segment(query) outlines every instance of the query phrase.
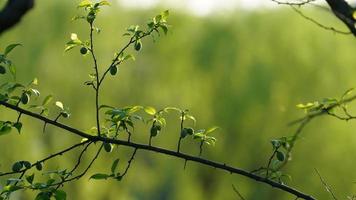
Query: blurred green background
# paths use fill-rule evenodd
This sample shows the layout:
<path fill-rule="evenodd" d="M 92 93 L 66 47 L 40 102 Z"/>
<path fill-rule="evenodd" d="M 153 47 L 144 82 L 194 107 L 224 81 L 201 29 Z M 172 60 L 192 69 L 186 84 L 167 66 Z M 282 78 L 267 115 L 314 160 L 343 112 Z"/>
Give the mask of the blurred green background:
<path fill-rule="evenodd" d="M 289 121 L 301 117 L 305 113 L 296 109 L 295 104 L 325 97 L 338 97 L 347 89 L 356 85 L 355 41 L 353 37 L 336 34 L 322 29 L 303 19 L 286 6 L 277 9 L 261 10 L 238 10 L 230 14 L 221 14 L 198 17 L 180 10 L 171 9 L 170 24 L 174 25 L 168 36 L 159 38 L 154 42 L 149 38 L 145 39 L 143 49 L 138 55 L 131 49 L 138 59 L 134 62 L 128 62 L 119 69 L 119 76 L 109 78 L 103 87 L 101 102 L 119 107 L 127 105 L 149 105 L 157 107 L 175 106 L 189 109 L 198 120 L 197 127 L 204 128 L 216 125 L 222 128 L 214 134 L 218 140 L 216 146 L 206 148 L 203 157 L 249 170 L 265 165 L 271 152 L 270 139 L 291 135 L 296 128 L 286 126 Z M 92 69 L 90 57 L 81 57 L 78 48 L 64 55 L 64 45 L 69 39 L 70 33 L 75 32 L 82 39 L 88 38 L 88 25 L 81 21 L 73 22 L 69 20 L 78 12 L 73 1 L 38 1 L 36 7 L 12 30 L 1 36 L 1 49 L 11 43 L 23 43 L 23 47 L 15 50 L 10 56 L 18 69 L 18 82 L 28 83 L 34 77 L 38 77 L 42 96 L 52 94 L 70 108 L 73 117 L 62 122 L 86 131 L 95 124 L 94 114 L 94 90 L 83 85 Z M 112 161 L 120 157 L 120 169 L 124 168 L 132 150 L 120 146 L 111 154 L 103 153 L 87 176 L 78 181 L 67 184 L 64 188 L 68 193 L 68 199 L 123 199 L 127 200 L 154 199 L 170 200 L 191 199 L 238 199 L 231 186 L 235 185 L 247 200 L 271 199 L 282 200 L 295 198 L 290 195 L 244 177 L 230 174 L 188 162 L 187 167 L 184 171 L 184 161 L 140 150 L 124 181 L 88 181 L 89 176 L 97 172 L 109 172 Z M 329 199 L 329 195 L 325 190 L 314 170 L 318 169 L 340 198 L 344 199 L 355 192 L 356 173 L 354 169 L 356 150 L 355 124 L 351 121 L 347 123 L 327 117 L 320 117 L 307 126 L 295 148 L 293 159 L 284 171 L 293 177 L 289 184 L 320 199 Z M 15 133 L 0 137 L 0 171 L 9 171 L 13 162 L 20 160 L 36 161 L 81 139 L 49 125 L 46 134 L 41 133 L 42 124 L 36 120 L 23 116 L 24 129 L 21 135 Z M 98 58 L 102 70 L 109 65 L 114 53 L 128 41 L 121 36 L 130 24 L 144 25 L 147 19 L 167 8 L 157 8 L 142 10 L 130 10 L 113 3 L 113 7 L 105 8 L 100 14 L 96 24 L 103 30 L 95 39 Z M 168 125 L 152 144 L 174 150 L 179 134 L 179 122 L 174 114 L 168 121 Z M 71 154 L 61 157 L 45 164 L 45 170 L 72 168 L 80 151 Z M 324 22 L 343 28 L 332 15 L 315 9 L 306 11 Z M 139 125 L 133 138 L 134 142 L 147 143 L 149 126 Z M 194 155 L 198 154 L 198 143 L 183 141 L 182 151 Z M 0 120 L 16 119 L 16 112 L 0 108 Z M 16 192 L 12 199 L 33 199 L 35 192 Z M 88 164 L 95 148 L 91 148 L 84 161 Z M 9 80 L 2 76 L 0 82 Z"/>

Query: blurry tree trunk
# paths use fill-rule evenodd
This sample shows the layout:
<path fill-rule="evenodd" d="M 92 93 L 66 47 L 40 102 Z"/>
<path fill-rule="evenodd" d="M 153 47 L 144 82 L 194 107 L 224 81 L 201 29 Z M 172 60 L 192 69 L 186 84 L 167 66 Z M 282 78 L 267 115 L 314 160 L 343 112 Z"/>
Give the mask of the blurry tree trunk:
<path fill-rule="evenodd" d="M 335 15 L 342 21 L 343 21 L 355 37 L 356 35 L 356 30 L 355 25 L 356 21 L 354 17 L 355 17 L 354 13 L 355 9 L 350 6 L 345 0 L 326 0 L 326 1 Z"/>
<path fill-rule="evenodd" d="M 8 1 L 3 9 L 0 13 L 0 34 L 1 34 L 8 29 L 9 29 L 18 23 L 21 19 L 34 5 L 34 0 L 8 0 Z"/>

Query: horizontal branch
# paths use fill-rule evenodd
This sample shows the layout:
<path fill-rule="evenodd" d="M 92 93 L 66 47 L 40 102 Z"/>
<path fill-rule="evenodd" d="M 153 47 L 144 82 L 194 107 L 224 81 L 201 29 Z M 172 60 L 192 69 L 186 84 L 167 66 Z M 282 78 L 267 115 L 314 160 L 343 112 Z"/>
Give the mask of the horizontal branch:
<path fill-rule="evenodd" d="M 0 100 L 0 104 L 8 108 L 37 119 L 67 131 L 74 134 L 82 137 L 94 142 L 100 141 L 103 142 L 125 146 L 137 149 L 140 149 L 162 154 L 168 155 L 173 157 L 180 158 L 186 161 L 190 161 L 225 171 L 226 171 L 232 174 L 238 174 L 254 180 L 260 182 L 267 184 L 273 187 L 289 193 L 294 195 L 299 198 L 307 200 L 315 200 L 315 198 L 309 195 L 299 191 L 293 188 L 254 174 L 247 171 L 224 164 L 205 159 L 199 157 L 193 156 L 186 154 L 148 145 L 114 139 L 90 135 L 76 129 L 57 122 L 47 118 L 40 115 L 23 109 Z"/>

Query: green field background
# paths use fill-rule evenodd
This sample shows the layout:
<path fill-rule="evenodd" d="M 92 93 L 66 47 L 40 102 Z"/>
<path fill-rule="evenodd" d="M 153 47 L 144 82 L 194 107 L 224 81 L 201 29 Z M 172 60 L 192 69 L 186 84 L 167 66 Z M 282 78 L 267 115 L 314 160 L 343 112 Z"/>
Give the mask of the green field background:
<path fill-rule="evenodd" d="M 157 38 L 155 42 L 148 38 L 144 40 L 142 52 L 137 53 L 129 49 L 137 57 L 135 62 L 130 61 L 121 66 L 117 77 L 109 77 L 103 86 L 101 102 L 119 107 L 127 105 L 149 105 L 159 108 L 174 106 L 189 109 L 197 119 L 197 128 L 205 128 L 217 125 L 221 128 L 215 134 L 218 141 L 215 147 L 206 147 L 203 157 L 248 170 L 252 170 L 265 165 L 271 152 L 270 139 L 291 135 L 296 127 L 287 127 L 288 122 L 304 115 L 303 111 L 296 109 L 296 104 L 326 97 L 338 97 L 348 88 L 356 86 L 356 44 L 354 38 L 324 30 L 299 16 L 286 6 L 278 9 L 245 11 L 239 10 L 230 14 L 218 14 L 205 17 L 196 17 L 180 10 L 170 9 L 172 29 L 166 37 Z M 83 84 L 92 70 L 92 62 L 89 56 L 82 57 L 77 49 L 64 54 L 64 46 L 73 31 L 82 39 L 88 38 L 88 27 L 84 21 L 71 22 L 70 18 L 78 12 L 75 1 L 38 1 L 35 9 L 28 14 L 18 26 L 1 36 L 0 49 L 11 43 L 22 43 L 23 47 L 16 49 L 10 56 L 17 68 L 19 82 L 26 83 L 37 76 L 42 97 L 52 94 L 70 108 L 72 115 L 70 119 L 60 121 L 86 131 L 95 125 L 94 91 Z M 153 153 L 139 151 L 128 174 L 122 182 L 89 180 L 90 175 L 99 172 L 109 172 L 113 160 L 120 157 L 120 170 L 124 168 L 132 150 L 119 146 L 112 154 L 104 153 L 84 179 L 64 185 L 70 200 L 88 199 L 99 200 L 177 200 L 186 199 L 203 200 L 239 199 L 231 188 L 233 183 L 247 200 L 293 200 L 293 196 L 238 175 L 231 175 L 215 169 L 188 162 L 184 170 L 184 161 Z M 313 169 L 317 168 L 341 200 L 355 193 L 356 169 L 356 127 L 354 121 L 344 122 L 328 117 L 320 117 L 306 127 L 294 150 L 293 159 L 283 171 L 293 177 L 286 183 L 322 200 L 330 198 Z M 14 133 L 0 137 L 0 172 L 9 171 L 13 162 L 20 160 L 36 161 L 81 139 L 49 125 L 46 133 L 42 133 L 42 122 L 23 116 L 23 134 Z M 157 8 L 149 10 L 128 10 L 115 4 L 100 13 L 97 24 L 103 31 L 94 37 L 101 72 L 109 65 L 114 53 L 128 41 L 122 36 L 126 27 L 132 24 L 144 25 L 148 18 L 167 8 Z M 174 150 L 179 136 L 179 118 L 172 114 L 165 129 L 153 141 L 154 145 Z M 72 168 L 80 151 L 71 154 L 60 157 L 45 165 L 44 170 Z M 326 24 L 344 28 L 330 14 L 317 10 L 306 10 Z M 149 126 L 139 124 L 133 137 L 133 142 L 148 143 Z M 198 153 L 198 144 L 188 140 L 182 143 L 182 151 L 194 155 Z M 0 106 L 0 120 L 16 120 L 16 113 Z M 31 191 L 16 192 L 12 199 L 33 199 L 35 194 Z M 85 158 L 84 164 L 89 162 L 96 148 L 92 147 Z M 1 83 L 10 79 L 0 76 Z M 37 174 L 37 180 L 41 180 L 41 175 Z"/>

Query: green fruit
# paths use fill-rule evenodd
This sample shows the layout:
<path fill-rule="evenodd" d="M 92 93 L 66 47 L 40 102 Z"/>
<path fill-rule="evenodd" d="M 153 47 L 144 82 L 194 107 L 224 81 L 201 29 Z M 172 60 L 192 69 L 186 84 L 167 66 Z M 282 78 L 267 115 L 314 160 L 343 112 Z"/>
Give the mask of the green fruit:
<path fill-rule="evenodd" d="M 22 161 L 23 167 L 24 165 L 26 169 L 30 169 L 32 165 L 31 164 L 30 162 L 26 161 Z"/>
<path fill-rule="evenodd" d="M 183 130 L 182 128 L 181 134 L 181 138 L 185 138 L 186 137 L 188 133 L 186 128 L 184 128 Z"/>
<path fill-rule="evenodd" d="M 80 53 L 83 55 L 87 54 L 88 50 L 86 47 L 82 47 L 80 50 Z"/>
<path fill-rule="evenodd" d="M 38 162 L 39 163 L 35 163 L 37 164 L 35 165 L 37 170 L 40 171 L 42 170 L 42 164 Z"/>
<path fill-rule="evenodd" d="M 65 118 L 69 118 L 70 114 L 66 112 L 62 112 L 61 115 Z"/>
<path fill-rule="evenodd" d="M 150 132 L 152 137 L 153 137 L 157 136 L 161 129 L 161 126 L 159 125 L 153 125 L 151 128 Z"/>
<path fill-rule="evenodd" d="M 6 68 L 5 67 L 0 65 L 0 74 L 5 74 L 6 72 Z"/>
<path fill-rule="evenodd" d="M 187 132 L 189 135 L 193 135 L 194 133 L 194 129 L 192 128 L 186 128 Z"/>
<path fill-rule="evenodd" d="M 110 74 L 114 76 L 115 75 L 116 75 L 118 70 L 117 67 L 118 66 L 111 66 L 110 69 Z"/>
<path fill-rule="evenodd" d="M 21 171 L 21 170 L 23 166 L 22 162 L 17 162 L 13 164 L 12 169 L 13 172 L 17 172 Z"/>
<path fill-rule="evenodd" d="M 89 23 L 93 23 L 96 17 L 95 12 L 92 11 L 88 13 L 90 14 L 87 15 L 87 20 Z"/>
<path fill-rule="evenodd" d="M 112 145 L 109 143 L 104 143 L 104 148 L 106 152 L 110 153 L 112 150 Z"/>
<path fill-rule="evenodd" d="M 140 51 L 142 47 L 142 42 L 140 41 L 136 41 L 135 45 L 134 46 L 134 47 L 136 51 Z"/>
<path fill-rule="evenodd" d="M 30 98 L 30 97 L 27 93 L 23 93 L 21 97 L 21 102 L 25 105 L 29 102 Z"/>

